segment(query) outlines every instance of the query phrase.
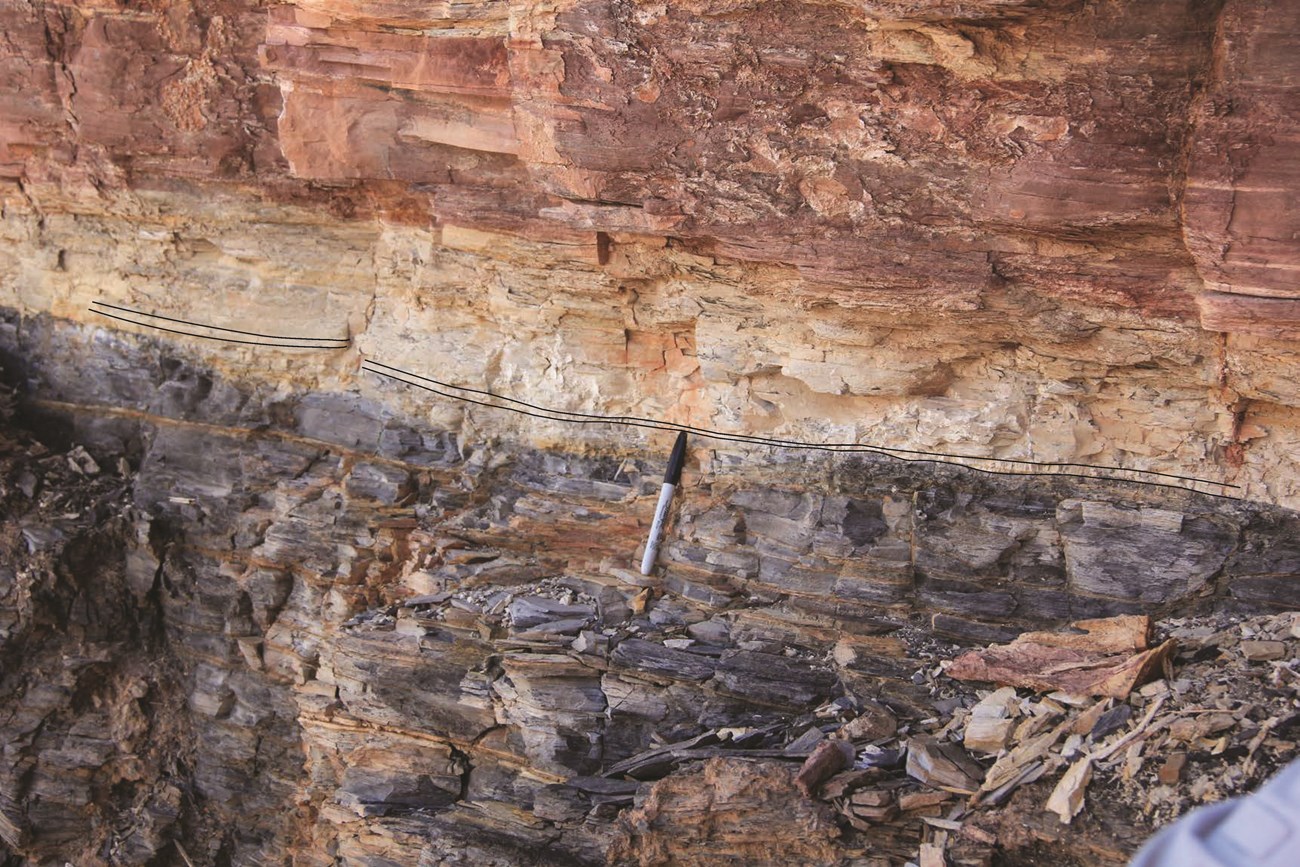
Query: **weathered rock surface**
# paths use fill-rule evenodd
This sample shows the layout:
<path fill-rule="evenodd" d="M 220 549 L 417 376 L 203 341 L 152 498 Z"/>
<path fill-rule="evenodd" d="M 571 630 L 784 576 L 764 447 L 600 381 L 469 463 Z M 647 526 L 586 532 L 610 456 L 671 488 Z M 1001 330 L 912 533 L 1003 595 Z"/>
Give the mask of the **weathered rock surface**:
<path fill-rule="evenodd" d="M 1295 506 L 1300 366 L 1290 277 L 1297 260 L 1294 56 L 1289 4 L 1239 2 L 750 4 L 457 3 L 453 4 L 293 2 L 272 8 L 231 0 L 134 7 L 43 2 L 0 4 L 8 41 L 0 52 L 0 303 L 112 329 L 137 328 L 87 311 L 92 300 L 242 331 L 353 338 L 343 352 L 272 351 L 199 339 L 183 340 L 215 367 L 257 371 L 287 390 L 361 391 L 406 410 L 417 397 L 356 371 L 359 356 L 573 410 L 647 415 L 793 439 L 851 440 L 1004 459 L 1097 463 L 1211 478 L 1252 499 Z M 441 420 L 547 447 L 575 438 L 610 449 L 609 434 L 440 404 Z"/>
<path fill-rule="evenodd" d="M 883 695 L 914 703 L 916 663 L 898 636 L 910 620 L 926 616 L 931 629 L 970 642 L 1080 615 L 1127 613 L 1148 593 L 1168 612 L 1286 608 L 1285 593 L 1239 596 L 1237 582 L 1287 583 L 1286 566 L 1294 519 L 1286 510 L 1182 493 L 1175 513 L 1168 494 L 1121 500 L 1100 483 L 1027 484 L 861 459 L 812 464 L 782 473 L 692 470 L 663 552 L 664 573 L 646 578 L 632 569 L 659 486 L 654 461 L 538 450 L 505 443 L 470 446 L 455 432 L 343 393 L 283 394 L 187 361 L 163 342 L 92 334 L 54 320 L 11 318 L 0 337 L 35 399 L 25 406 L 53 434 L 89 444 L 59 459 L 71 474 L 130 454 L 133 510 L 117 524 L 117 582 L 97 580 L 89 612 L 119 585 L 123 636 L 140 617 L 159 638 L 122 646 L 114 673 L 155 657 L 169 672 L 171 734 L 157 748 L 186 756 L 185 769 L 143 778 L 174 781 L 182 806 L 143 823 L 134 845 L 155 854 L 180 844 L 195 863 L 266 861 L 314 864 L 472 857 L 475 863 L 602 863 L 611 851 L 652 864 L 679 834 L 700 835 L 700 863 L 724 860 L 753 816 L 799 794 L 791 776 L 822 736 L 808 713 L 835 700 L 858 710 L 843 737 L 892 738 L 896 715 L 874 703 Z M 694 788 L 702 760 L 759 761 L 765 783 L 734 805 L 737 825 L 681 830 L 673 811 L 647 813 L 642 830 L 624 832 L 612 820 L 657 780 Z M 87 813 L 113 814 L 92 781 L 113 745 L 77 753 L 62 795 L 22 796 L 6 845 L 38 863 L 47 851 L 65 857 L 85 835 L 39 806 L 83 798 Z M 1113 569 L 1102 555 L 1078 556 L 1079 546 L 1106 546 L 1107 536 L 1069 536 L 1083 512 L 1163 564 L 1162 582 Z M 59 523 L 37 521 L 16 538 L 31 550 L 72 537 Z M 13 498 L 41 480 L 17 471 L 7 483 Z M 82 862 L 136 863 L 101 846 Z M 886 823 L 893 801 L 853 808 Z M 39 679 L 44 650 L 17 671 Z M 710 783 L 690 797 L 711 798 L 731 783 Z M 9 621 L 24 616 L 22 595 L 12 597 Z"/>
<path fill-rule="evenodd" d="M 84 445 L 98 504 L 73 513 L 36 503 L 49 472 L 27 461 L 6 478 L 0 623 L 4 670 L 0 859 L 37 863 L 558 864 L 767 858 L 741 831 L 755 823 L 788 830 L 784 863 L 858 857 L 860 840 L 809 805 L 783 803 L 797 764 L 824 734 L 809 715 L 823 703 L 911 695 L 916 667 L 899 635 L 909 617 L 962 642 L 1008 641 L 1021 629 L 1110 614 L 1300 609 L 1300 381 L 1296 116 L 1294 3 L 1184 0 L 806 3 L 330 2 L 0 0 L 0 353 L 53 445 Z M 654 578 L 635 572 L 668 442 L 646 429 L 566 424 L 451 401 L 362 369 L 363 359 L 573 412 L 642 416 L 782 439 L 866 442 L 901 450 L 914 462 L 698 440 Z M 903 798 L 838 781 L 862 823 L 898 812 Z M 1016 473 L 1048 461 L 1061 476 L 1017 479 L 936 465 L 933 451 L 979 456 L 983 470 Z M 1084 463 L 1155 472 L 1169 488 L 1089 481 Z M 342 348 L 275 348 L 245 342 L 270 333 Z M 677 807 L 711 803 L 716 824 Z"/>
<path fill-rule="evenodd" d="M 834 844 L 841 832 L 824 804 L 802 798 L 791 800 L 789 793 L 793 784 L 794 766 L 738 760 L 713 759 L 687 773 L 672 776 L 651 787 L 643 802 L 621 819 L 620 836 L 610 854 L 619 863 L 649 866 L 675 864 L 701 867 L 738 862 L 760 865 L 846 863 L 843 851 Z M 766 828 L 765 834 L 755 834 L 755 828 Z"/>

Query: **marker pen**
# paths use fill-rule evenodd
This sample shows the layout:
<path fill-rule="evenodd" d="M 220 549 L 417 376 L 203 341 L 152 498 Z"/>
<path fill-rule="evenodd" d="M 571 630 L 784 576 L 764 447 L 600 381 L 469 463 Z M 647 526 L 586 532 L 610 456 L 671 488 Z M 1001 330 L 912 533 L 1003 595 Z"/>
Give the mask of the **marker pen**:
<path fill-rule="evenodd" d="M 641 573 L 648 576 L 652 573 L 658 550 L 661 533 L 676 487 L 679 483 L 685 459 L 685 453 L 687 434 L 683 430 L 678 436 L 671 453 L 650 531 L 645 553 L 641 565 Z"/>

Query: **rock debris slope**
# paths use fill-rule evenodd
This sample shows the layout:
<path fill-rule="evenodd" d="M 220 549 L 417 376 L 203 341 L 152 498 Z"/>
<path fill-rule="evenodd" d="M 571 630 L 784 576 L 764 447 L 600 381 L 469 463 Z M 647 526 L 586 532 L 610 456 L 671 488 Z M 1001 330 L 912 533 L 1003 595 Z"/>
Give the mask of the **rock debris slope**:
<path fill-rule="evenodd" d="M 829 729 L 877 699 L 928 716 L 918 628 L 961 643 L 1007 642 L 1020 630 L 1118 614 L 1262 616 L 1300 608 L 1300 389 L 1297 174 L 1296 3 L 1236 0 L 722 3 L 161 0 L 148 4 L 0 1 L 0 355 L 45 446 L 14 432 L 5 446 L 0 857 L 16 864 L 513 864 L 764 857 L 753 828 L 793 846 L 776 860 L 850 863 L 876 839 L 887 857 L 937 857 L 916 823 L 866 831 L 849 823 L 887 810 L 890 788 L 805 801 L 794 781 L 809 715 Z M 697 440 L 656 577 L 634 572 L 670 439 L 646 429 L 568 424 L 466 405 L 363 371 L 364 359 L 574 412 L 641 416 L 775 438 L 969 454 L 1004 472 L 1030 461 L 1095 464 L 1211 480 L 1172 487 L 977 474 L 941 465 Z M 707 803 L 717 822 L 673 813 Z"/>

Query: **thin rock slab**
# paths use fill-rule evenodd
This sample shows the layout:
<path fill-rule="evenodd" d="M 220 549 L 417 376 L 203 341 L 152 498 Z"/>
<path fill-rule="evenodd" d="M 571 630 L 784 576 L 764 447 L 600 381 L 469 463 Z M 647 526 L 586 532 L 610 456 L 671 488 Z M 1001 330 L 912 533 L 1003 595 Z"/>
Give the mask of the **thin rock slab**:
<path fill-rule="evenodd" d="M 1075 622 L 1070 626 L 1079 631 L 1071 633 L 1032 632 L 1022 635 L 1009 644 L 967 653 L 945 664 L 945 674 L 955 679 L 1029 688 L 1042 692 L 1059 691 L 1079 695 L 1125 698 L 1137 687 L 1160 673 L 1174 651 L 1175 644 L 1172 639 L 1149 649 L 1150 618 L 1134 615 Z"/>
<path fill-rule="evenodd" d="M 1000 758 L 989 768 L 981 787 L 981 801 L 998 801 L 1008 795 L 1016 787 L 1037 778 L 1044 770 L 1043 761 L 1047 759 L 1058 742 L 1073 723 L 1068 718 L 1050 730 L 1026 739 Z"/>
<path fill-rule="evenodd" d="M 830 739 L 820 743 L 804 763 L 795 779 L 795 784 L 806 797 L 813 797 L 824 781 L 853 764 L 856 752 L 852 744 L 840 739 Z"/>
<path fill-rule="evenodd" d="M 943 847 L 937 845 L 925 843 L 921 845 L 918 856 L 919 867 L 946 867 L 947 863 Z"/>
<path fill-rule="evenodd" d="M 674 756 L 675 751 L 711 746 L 720 743 L 720 738 L 716 732 L 707 732 L 693 738 L 648 750 L 617 763 L 608 768 L 604 775 L 608 777 L 629 776 L 639 779 L 657 779 L 670 771 L 678 763 Z"/>
<path fill-rule="evenodd" d="M 658 643 L 629 637 L 620 642 L 612 653 L 611 661 L 614 665 L 638 673 L 663 676 L 673 680 L 694 681 L 705 681 L 714 675 L 717 666 L 706 658 L 681 650 L 672 649 Z"/>
<path fill-rule="evenodd" d="M 1048 798 L 1045 809 L 1056 813 L 1062 824 L 1069 824 L 1082 809 L 1086 789 L 1092 777 L 1092 757 L 1084 757 L 1075 762 L 1064 774 Z"/>
<path fill-rule="evenodd" d="M 973 707 L 963 737 L 963 743 L 967 750 L 987 754 L 996 754 L 1007 747 L 1013 727 L 1017 724 L 1017 719 L 1012 715 L 1018 703 L 1014 687 L 1004 687 L 993 692 Z"/>
<path fill-rule="evenodd" d="M 829 779 L 821 786 L 820 797 L 824 800 L 831 800 L 841 797 L 870 782 L 880 777 L 880 772 L 875 769 L 858 769 L 837 773 Z"/>
<path fill-rule="evenodd" d="M 916 735 L 908 742 L 906 772 L 909 777 L 931 787 L 968 795 L 976 794 L 985 775 L 985 770 L 958 745 L 944 742 L 928 735 Z"/>
<path fill-rule="evenodd" d="M 895 736 L 898 726 L 897 719 L 891 711 L 876 702 L 865 702 L 859 715 L 845 724 L 838 732 L 840 737 L 856 741 L 875 741 Z"/>

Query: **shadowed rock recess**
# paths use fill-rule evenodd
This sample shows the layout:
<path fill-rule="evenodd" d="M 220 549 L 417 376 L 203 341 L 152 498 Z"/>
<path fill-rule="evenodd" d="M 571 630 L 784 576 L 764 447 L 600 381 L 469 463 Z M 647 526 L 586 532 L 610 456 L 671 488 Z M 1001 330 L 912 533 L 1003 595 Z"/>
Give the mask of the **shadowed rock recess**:
<path fill-rule="evenodd" d="M 850 823 L 794 784 L 827 714 L 930 717 L 934 641 L 982 644 L 1085 617 L 1265 614 L 1300 609 L 1300 4 L 1286 0 L 898 0 L 791 2 L 257 0 L 0 0 L 0 366 L 18 404 L 0 462 L 0 865 L 888 864 L 935 856 L 934 827 L 858 797 L 881 821 Z M 637 571 L 672 433 L 600 422 L 579 425 L 464 403 L 379 374 L 363 360 L 573 413 L 645 417 L 737 434 L 971 456 L 978 467 L 695 438 L 654 576 Z M 1120 863 L 1140 840 L 1129 816 L 1052 831 L 1057 863 Z M 969 839 L 967 863 L 1018 863 L 999 839 Z M 1162 485 L 1097 480 L 1085 465 L 1115 468 Z M 1032 858 L 1048 839 L 1012 820 Z"/>

